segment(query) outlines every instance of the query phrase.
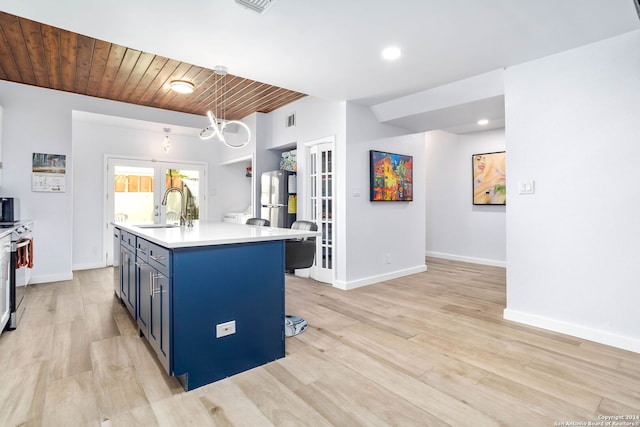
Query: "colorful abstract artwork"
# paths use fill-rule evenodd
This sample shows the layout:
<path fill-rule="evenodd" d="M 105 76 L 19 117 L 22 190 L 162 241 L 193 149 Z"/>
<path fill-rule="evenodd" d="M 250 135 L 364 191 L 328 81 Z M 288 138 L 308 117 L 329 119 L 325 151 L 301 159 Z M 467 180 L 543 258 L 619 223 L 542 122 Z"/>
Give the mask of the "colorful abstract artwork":
<path fill-rule="evenodd" d="M 412 156 L 389 153 L 371 150 L 370 153 L 370 201 L 413 201 L 413 160 Z"/>
<path fill-rule="evenodd" d="M 472 154 L 473 178 L 473 205 L 506 205 L 506 156 L 505 152 L 493 152 L 495 153 Z"/>

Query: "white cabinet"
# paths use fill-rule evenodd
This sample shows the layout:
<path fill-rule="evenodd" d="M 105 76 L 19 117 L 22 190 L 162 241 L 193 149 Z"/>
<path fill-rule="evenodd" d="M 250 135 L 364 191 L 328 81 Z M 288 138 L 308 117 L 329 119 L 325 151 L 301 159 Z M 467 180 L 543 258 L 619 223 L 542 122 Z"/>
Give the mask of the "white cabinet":
<path fill-rule="evenodd" d="M 229 212 L 224 214 L 223 218 L 223 222 L 230 223 L 242 224 L 246 224 L 247 219 L 252 218 L 252 214 L 242 213 L 237 213 Z"/>

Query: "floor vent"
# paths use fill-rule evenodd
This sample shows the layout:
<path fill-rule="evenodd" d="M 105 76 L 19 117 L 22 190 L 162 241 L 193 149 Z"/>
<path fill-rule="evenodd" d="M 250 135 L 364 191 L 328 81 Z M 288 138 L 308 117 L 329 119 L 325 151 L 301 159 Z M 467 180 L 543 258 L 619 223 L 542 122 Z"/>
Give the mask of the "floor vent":
<path fill-rule="evenodd" d="M 235 0 L 236 3 L 242 6 L 259 14 L 263 14 L 267 12 L 273 5 L 278 0 Z"/>
<path fill-rule="evenodd" d="M 291 113 L 293 114 L 287 116 L 286 119 L 286 127 L 292 127 L 296 125 L 296 117 L 295 113 Z"/>

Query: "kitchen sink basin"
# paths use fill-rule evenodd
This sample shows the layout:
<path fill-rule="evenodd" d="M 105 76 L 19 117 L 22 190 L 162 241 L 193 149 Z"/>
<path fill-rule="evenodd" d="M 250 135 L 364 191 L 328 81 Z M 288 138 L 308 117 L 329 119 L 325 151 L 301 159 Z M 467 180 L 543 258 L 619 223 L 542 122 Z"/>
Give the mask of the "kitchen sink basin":
<path fill-rule="evenodd" d="M 181 226 L 177 224 L 141 224 L 139 225 L 135 225 L 136 227 L 141 228 L 155 229 L 164 228 L 177 228 Z"/>

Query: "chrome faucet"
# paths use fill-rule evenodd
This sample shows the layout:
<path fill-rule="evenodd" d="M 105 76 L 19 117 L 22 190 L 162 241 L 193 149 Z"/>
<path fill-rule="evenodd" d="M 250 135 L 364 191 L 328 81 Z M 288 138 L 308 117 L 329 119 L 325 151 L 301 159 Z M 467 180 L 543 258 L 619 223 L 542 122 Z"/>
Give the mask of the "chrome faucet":
<path fill-rule="evenodd" d="M 161 204 L 166 207 L 168 195 L 171 191 L 175 191 L 179 193 L 181 197 L 180 200 L 180 225 L 183 226 L 186 224 L 185 205 L 184 194 L 183 190 L 177 187 L 169 187 L 166 191 L 163 197 Z M 193 226 L 193 222 L 189 219 L 188 226 Z"/>

